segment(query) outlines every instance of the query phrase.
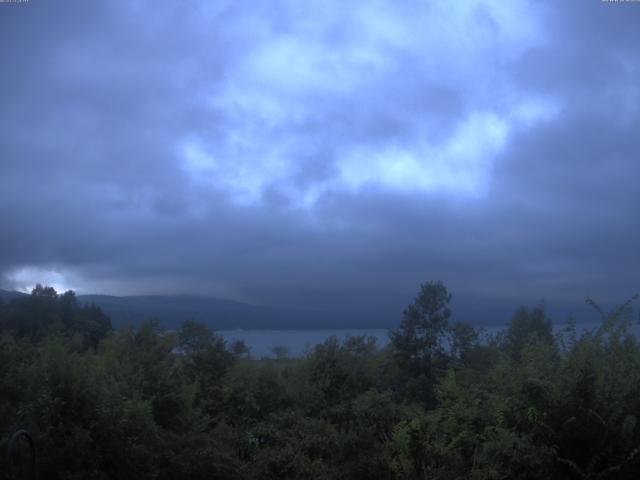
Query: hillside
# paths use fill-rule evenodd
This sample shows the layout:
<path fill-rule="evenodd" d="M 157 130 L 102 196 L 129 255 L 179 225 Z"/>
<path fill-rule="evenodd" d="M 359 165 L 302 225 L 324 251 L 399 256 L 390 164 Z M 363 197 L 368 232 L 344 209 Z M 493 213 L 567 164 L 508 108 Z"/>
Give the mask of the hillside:
<path fill-rule="evenodd" d="M 110 317 L 114 326 L 131 325 L 136 326 L 149 319 L 158 319 L 165 328 L 176 328 L 185 320 L 190 319 L 199 321 L 216 330 L 241 329 L 325 329 L 392 328 L 400 318 L 397 312 L 401 307 L 392 311 L 374 306 L 365 307 L 356 311 L 337 308 L 324 310 L 308 308 L 262 306 L 222 299 L 198 296 L 147 295 L 143 296 L 117 296 L 93 294 L 77 296 L 80 303 L 97 305 Z M 453 318 L 457 321 L 464 321 L 479 326 L 505 325 L 519 305 L 531 305 L 533 302 L 456 296 L 452 301 Z M 582 302 L 556 302 L 546 302 L 545 310 L 556 325 L 573 316 L 581 322 L 593 322 L 598 320 L 597 312 Z M 21 292 L 0 290 L 0 299 L 7 301 L 28 295 Z M 603 309 L 607 310 L 608 304 L 602 304 Z"/>

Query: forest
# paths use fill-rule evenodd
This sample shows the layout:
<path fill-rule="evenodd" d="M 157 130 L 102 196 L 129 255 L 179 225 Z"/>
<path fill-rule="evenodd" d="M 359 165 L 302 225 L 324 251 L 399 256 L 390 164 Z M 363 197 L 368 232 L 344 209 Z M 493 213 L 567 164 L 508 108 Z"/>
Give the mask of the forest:
<path fill-rule="evenodd" d="M 195 321 L 185 321 L 179 329 L 170 332 L 151 319 L 140 327 L 113 330 L 109 319 L 98 307 L 81 304 L 72 291 L 60 294 L 50 287 L 37 286 L 30 296 L 0 304 L 0 474 L 8 470 L 6 455 L 10 434 L 23 428 L 32 434 L 37 450 L 37 467 L 40 479 L 476 479 L 626 479 L 640 476 L 640 346 L 632 331 L 632 299 L 610 313 L 603 312 L 601 325 L 583 333 L 571 319 L 557 332 L 542 308 L 519 308 L 501 333 L 488 335 L 468 324 L 455 322 L 449 306 L 452 295 L 441 282 L 422 283 L 413 302 L 400 314 L 398 327 L 390 331 L 390 344 L 382 349 L 369 337 L 330 338 L 298 358 L 253 358 L 242 344 L 228 345 L 221 336 Z"/>

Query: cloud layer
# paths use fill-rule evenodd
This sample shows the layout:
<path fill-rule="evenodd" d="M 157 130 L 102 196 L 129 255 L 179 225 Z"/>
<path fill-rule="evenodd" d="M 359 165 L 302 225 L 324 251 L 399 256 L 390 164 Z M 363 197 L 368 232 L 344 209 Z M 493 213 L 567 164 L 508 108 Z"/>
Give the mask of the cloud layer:
<path fill-rule="evenodd" d="M 443 279 L 454 292 L 485 297 L 575 299 L 590 295 L 618 301 L 640 287 L 639 152 L 640 59 L 635 48 L 640 38 L 640 6 L 632 3 L 581 2 L 369 2 L 366 6 L 327 1 L 303 5 L 294 1 L 236 2 L 34 2 L 0 5 L 0 140 L 0 270 L 5 288 L 24 288 L 39 280 L 86 292 L 125 293 L 201 293 L 269 304 L 351 308 L 366 304 L 383 308 L 411 298 L 421 280 Z"/>

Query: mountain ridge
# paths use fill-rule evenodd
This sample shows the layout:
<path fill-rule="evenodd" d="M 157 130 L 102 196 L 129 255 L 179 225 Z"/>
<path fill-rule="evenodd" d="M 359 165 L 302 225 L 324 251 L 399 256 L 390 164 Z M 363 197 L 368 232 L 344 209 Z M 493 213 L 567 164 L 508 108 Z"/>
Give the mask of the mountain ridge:
<path fill-rule="evenodd" d="M 76 296 L 81 304 L 95 304 L 109 316 L 115 329 L 125 325 L 137 326 L 150 319 L 157 319 L 165 328 L 176 329 L 184 320 L 197 320 L 216 330 L 244 329 L 249 330 L 322 329 L 351 329 L 392 328 L 398 325 L 402 317 L 402 308 L 381 308 L 371 307 L 358 310 L 348 309 L 323 309 L 291 306 L 281 307 L 257 305 L 234 300 L 194 295 L 142 295 L 120 296 L 104 294 L 86 294 Z M 460 296 L 452 300 L 453 321 L 464 321 L 478 327 L 506 325 L 513 314 L 520 305 L 532 306 L 538 304 L 513 300 L 488 299 Z M 554 323 L 559 324 L 571 316 L 575 317 L 578 323 L 598 321 L 597 312 L 583 303 L 569 302 L 549 302 L 546 306 L 546 311 Z M 27 293 L 0 289 L 0 300 L 7 301 L 29 297 Z M 605 304 L 602 308 L 607 312 L 610 306 Z"/>

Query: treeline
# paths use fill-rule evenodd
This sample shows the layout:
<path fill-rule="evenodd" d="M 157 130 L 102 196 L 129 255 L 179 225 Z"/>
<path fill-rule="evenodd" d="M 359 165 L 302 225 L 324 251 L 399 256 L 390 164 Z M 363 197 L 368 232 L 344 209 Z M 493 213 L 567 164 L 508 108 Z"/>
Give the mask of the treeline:
<path fill-rule="evenodd" d="M 631 331 L 630 302 L 606 316 L 598 329 L 579 335 L 571 322 L 556 336 L 542 309 L 518 309 L 506 330 L 493 337 L 483 336 L 470 325 L 451 322 L 449 291 L 440 283 L 424 283 L 385 348 L 379 349 L 371 337 L 330 338 L 301 358 L 250 359 L 241 345 L 228 346 L 222 338 L 197 322 L 185 322 L 177 332 L 164 331 L 157 322 L 113 331 L 108 318 L 98 308 L 79 305 L 71 291 L 59 296 L 53 289 L 38 286 L 30 297 L 0 305 L 0 430 L 4 450 L 9 434 L 24 427 L 35 436 L 41 479 L 548 479 L 637 478 L 640 474 L 640 345 Z"/>

